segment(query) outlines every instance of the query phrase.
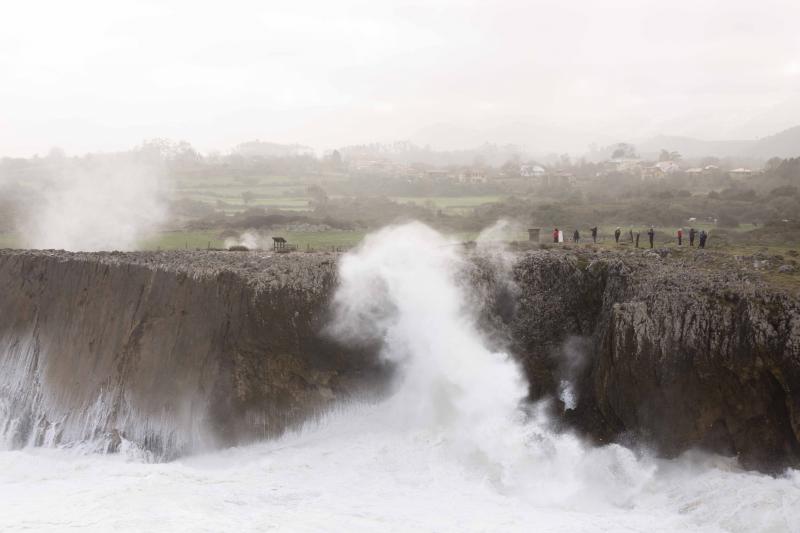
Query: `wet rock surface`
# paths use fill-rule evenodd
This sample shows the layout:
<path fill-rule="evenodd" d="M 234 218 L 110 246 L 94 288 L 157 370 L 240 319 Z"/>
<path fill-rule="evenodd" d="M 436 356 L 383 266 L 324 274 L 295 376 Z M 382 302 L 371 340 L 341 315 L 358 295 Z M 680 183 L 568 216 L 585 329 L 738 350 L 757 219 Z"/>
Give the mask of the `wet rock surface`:
<path fill-rule="evenodd" d="M 99 448 L 117 449 L 122 438 L 144 448 L 156 458 L 170 458 L 188 452 L 249 441 L 279 433 L 287 427 L 323 410 L 333 401 L 356 393 L 360 384 L 374 382 L 378 368 L 361 354 L 338 345 L 323 334 L 329 300 L 336 277 L 336 257 L 326 254 L 285 255 L 257 252 L 74 253 L 47 251 L 0 251 L 0 434 L 6 447 L 97 441 Z"/>
<path fill-rule="evenodd" d="M 115 451 L 128 440 L 162 458 L 272 436 L 383 380 L 389 372 L 377 359 L 375 347 L 344 347 L 324 334 L 336 278 L 337 254 L 246 252 L 71 253 L 56 251 L 0 251 L 0 433 L 8 447 L 100 440 L 104 450 Z M 797 296 L 764 284 L 744 260 L 721 259 L 706 251 L 674 251 L 664 255 L 643 250 L 603 252 L 567 246 L 558 249 L 518 252 L 505 264 L 478 252 L 470 253 L 465 281 L 481 311 L 479 319 L 497 348 L 509 349 L 530 379 L 530 399 L 557 398 L 569 387 L 571 410 L 554 401 L 562 421 L 600 442 L 636 441 L 670 457 L 694 446 L 739 456 L 745 466 L 769 470 L 800 463 L 800 307 Z"/>
<path fill-rule="evenodd" d="M 800 462 L 800 301 L 796 295 L 768 286 L 732 261 L 723 268 L 706 268 L 707 253 L 684 254 L 670 260 L 647 253 L 597 253 L 578 250 L 567 252 L 536 252 L 523 255 L 515 265 L 515 277 L 520 288 L 519 307 L 508 325 L 515 355 L 522 361 L 531 380 L 531 397 L 558 396 L 559 385 L 568 380 L 579 398 L 575 409 L 564 412 L 564 419 L 601 442 L 616 440 L 634 441 L 656 449 L 661 455 L 674 456 L 694 446 L 725 454 L 737 455 L 745 466 L 771 471 Z"/>

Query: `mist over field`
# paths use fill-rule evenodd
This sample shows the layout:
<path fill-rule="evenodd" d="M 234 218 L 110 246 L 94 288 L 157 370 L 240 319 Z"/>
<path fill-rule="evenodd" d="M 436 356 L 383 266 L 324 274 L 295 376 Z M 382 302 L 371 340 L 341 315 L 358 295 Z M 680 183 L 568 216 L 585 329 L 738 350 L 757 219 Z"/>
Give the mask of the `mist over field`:
<path fill-rule="evenodd" d="M 290 6 L 238 0 L 223 9 L 176 0 L 171 2 L 84 2 L 78 7 L 50 1 L 25 2 L 0 20 L 0 186 L 3 190 L 0 244 L 76 249 L 222 246 L 249 231 L 262 237 L 287 230 L 303 246 L 351 246 L 370 228 L 402 219 L 421 219 L 456 234 L 472 236 L 501 216 L 525 226 L 651 224 L 676 230 L 690 219 L 713 221 L 734 213 L 741 225 L 791 219 L 797 196 L 770 192 L 793 186 L 791 164 L 779 170 L 780 160 L 797 157 L 800 143 L 800 47 L 792 24 L 800 9 L 790 1 L 671 2 L 616 0 L 610 3 L 507 0 L 494 6 L 480 2 L 297 2 Z M 696 196 L 733 189 L 728 196 L 767 195 L 757 207 L 683 201 L 667 209 L 612 205 L 641 194 L 645 203 L 663 194 Z M 187 219 L 207 219 L 213 212 L 230 214 L 264 208 L 291 219 L 207 221 L 186 225 Z M 431 219 L 437 215 L 474 213 L 478 223 Z M 511 204 L 486 212 L 521 195 L 534 201 L 534 211 Z M 144 169 L 136 152 L 144 146 L 157 156 Z M 384 197 L 386 206 L 369 199 L 342 206 L 344 197 Z M 315 236 L 323 225 L 340 233 L 321 240 Z M 575 206 L 583 201 L 599 206 L 594 214 Z M 679 179 L 641 183 L 667 173 Z M 604 213 L 630 209 L 618 221 Z M 748 179 L 764 170 L 767 182 Z"/>

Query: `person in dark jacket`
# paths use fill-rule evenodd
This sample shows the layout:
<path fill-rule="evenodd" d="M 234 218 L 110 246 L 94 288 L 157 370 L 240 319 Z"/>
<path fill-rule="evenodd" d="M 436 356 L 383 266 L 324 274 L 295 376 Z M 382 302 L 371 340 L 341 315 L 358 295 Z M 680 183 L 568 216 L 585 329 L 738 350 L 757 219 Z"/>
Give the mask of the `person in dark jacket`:
<path fill-rule="evenodd" d="M 634 234 L 632 228 L 630 228 L 629 231 L 629 235 L 631 244 L 635 243 L 634 242 Z"/>
<path fill-rule="evenodd" d="M 699 234 L 699 248 L 704 249 L 708 235 L 705 230 L 701 230 Z"/>
<path fill-rule="evenodd" d="M 618 245 L 621 233 L 621 229 L 618 227 L 617 227 L 614 233 L 615 241 Z"/>
<path fill-rule="evenodd" d="M 682 240 L 683 232 L 682 228 L 679 228 L 677 232 L 678 244 L 680 247 L 682 244 Z"/>
<path fill-rule="evenodd" d="M 580 237 L 579 231 L 576 229 L 575 228 L 573 235 L 573 240 L 575 243 L 579 243 Z"/>
<path fill-rule="evenodd" d="M 655 232 L 653 227 L 651 226 L 647 232 L 649 240 L 650 248 L 652 249 L 654 245 L 654 238 Z"/>
<path fill-rule="evenodd" d="M 692 226 L 689 231 L 689 242 L 690 246 L 694 246 L 695 237 L 697 233 L 697 232 Z"/>
<path fill-rule="evenodd" d="M 553 233 L 553 241 L 554 243 L 558 243 L 559 241 L 558 237 L 559 235 L 559 231 L 557 227 L 555 227 Z"/>
<path fill-rule="evenodd" d="M 638 250 L 639 246 L 640 233 L 638 230 L 635 234 L 635 246 Z"/>
<path fill-rule="evenodd" d="M 597 226 L 590 228 L 592 238 L 594 243 L 596 244 L 597 240 L 597 234 L 598 230 Z"/>

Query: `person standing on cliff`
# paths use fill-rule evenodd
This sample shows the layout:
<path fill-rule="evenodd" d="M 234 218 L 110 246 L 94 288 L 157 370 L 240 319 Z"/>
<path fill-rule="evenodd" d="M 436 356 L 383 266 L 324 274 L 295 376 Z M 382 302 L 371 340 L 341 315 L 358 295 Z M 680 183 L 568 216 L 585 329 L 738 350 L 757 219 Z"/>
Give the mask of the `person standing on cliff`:
<path fill-rule="evenodd" d="M 621 232 L 621 231 L 620 227 L 617 227 L 614 233 L 615 241 L 618 245 Z"/>
<path fill-rule="evenodd" d="M 654 246 L 654 238 L 655 232 L 653 227 L 651 226 L 647 232 L 649 240 L 651 250 Z"/>
<path fill-rule="evenodd" d="M 630 228 L 629 231 L 629 235 L 631 244 L 635 243 L 634 242 L 634 234 L 632 228 Z"/>
<path fill-rule="evenodd" d="M 683 232 L 682 228 L 679 228 L 677 232 L 678 244 L 680 247 L 682 244 L 682 240 Z"/>
<path fill-rule="evenodd" d="M 697 232 L 692 226 L 689 231 L 689 240 L 690 246 L 694 246 L 695 237 L 697 233 Z"/>
<path fill-rule="evenodd" d="M 558 236 L 559 238 L 559 231 L 557 227 L 555 227 L 553 233 L 553 241 L 554 243 L 558 243 L 559 241 Z"/>
<path fill-rule="evenodd" d="M 635 234 L 635 248 L 639 249 L 639 245 L 640 233 L 638 230 Z"/>
<path fill-rule="evenodd" d="M 701 230 L 699 236 L 699 248 L 704 249 L 708 235 L 705 230 Z"/>
<path fill-rule="evenodd" d="M 597 234 L 598 230 L 597 226 L 590 228 L 591 234 L 593 241 L 594 244 L 598 243 L 597 242 Z"/>
<path fill-rule="evenodd" d="M 580 237 L 579 231 L 576 229 L 575 228 L 573 235 L 573 239 L 576 244 L 579 243 Z"/>

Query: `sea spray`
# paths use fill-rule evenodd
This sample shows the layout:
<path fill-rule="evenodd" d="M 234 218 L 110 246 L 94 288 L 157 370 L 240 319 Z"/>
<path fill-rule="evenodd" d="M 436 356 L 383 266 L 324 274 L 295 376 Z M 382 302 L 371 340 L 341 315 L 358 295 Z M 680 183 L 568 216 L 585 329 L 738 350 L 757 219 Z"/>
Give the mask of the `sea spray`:
<path fill-rule="evenodd" d="M 169 181 L 164 176 L 162 165 L 152 161 L 144 160 L 135 153 L 99 155 L 89 160 L 65 160 L 54 170 L 47 183 L 38 194 L 35 206 L 20 211 L 17 226 L 24 245 L 31 248 L 72 250 L 76 251 L 133 250 L 140 246 L 142 240 L 162 226 L 168 218 L 170 192 Z"/>
<path fill-rule="evenodd" d="M 465 452 L 500 460 L 507 452 L 496 448 L 501 439 L 497 439 L 521 414 L 517 409 L 526 392 L 525 382 L 517 365 L 504 353 L 491 352 L 485 345 L 466 306 L 466 300 L 455 279 L 462 258 L 457 244 L 422 224 L 414 223 L 386 229 L 368 237 L 358 251 L 343 258 L 340 268 L 341 285 L 334 298 L 338 316 L 334 329 L 346 337 L 370 335 L 380 337 L 383 344 L 381 355 L 401 367 L 400 380 L 389 404 L 393 410 L 392 417 L 412 427 L 433 427 L 446 429 L 458 445 L 466 446 Z"/>
<path fill-rule="evenodd" d="M 542 406 L 523 409 L 527 388 L 520 368 L 507 353 L 491 351 L 476 324 L 475 313 L 460 281 L 465 265 L 462 246 L 421 223 L 390 227 L 367 237 L 361 248 L 341 259 L 339 288 L 335 296 L 336 320 L 332 329 L 344 340 L 380 339 L 382 346 L 381 355 L 401 368 L 395 391 L 385 406 L 390 423 L 402 423 L 406 430 L 430 430 L 458 457 L 477 468 L 501 490 L 516 490 L 542 502 L 567 502 L 577 494 L 594 493 L 594 483 L 619 489 L 611 493 L 598 492 L 599 499 L 623 502 L 652 474 L 652 468 L 639 466 L 632 452 L 616 445 L 590 454 L 576 436 L 552 433 Z M 501 247 L 493 250 L 499 268 L 511 268 Z M 589 458 L 598 464 L 586 470 L 583 463 Z M 598 480 L 598 471 L 605 468 L 610 476 Z"/>

